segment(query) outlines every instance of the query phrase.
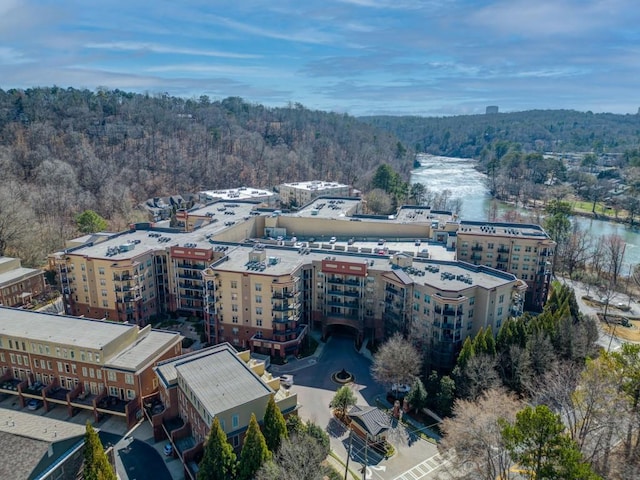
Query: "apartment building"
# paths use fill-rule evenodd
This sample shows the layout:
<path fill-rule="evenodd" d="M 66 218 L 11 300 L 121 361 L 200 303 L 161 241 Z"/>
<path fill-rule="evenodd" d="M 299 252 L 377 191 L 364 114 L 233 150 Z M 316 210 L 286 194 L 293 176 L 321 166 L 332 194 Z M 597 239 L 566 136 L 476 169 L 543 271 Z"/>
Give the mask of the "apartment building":
<path fill-rule="evenodd" d="M 23 408 L 30 399 L 42 401 L 46 410 L 56 404 L 66 406 L 71 417 L 76 409 L 91 410 L 97 419 L 106 414 L 122 416 L 132 423 L 140 412 L 141 398 L 157 390 L 157 381 L 152 369 L 158 362 L 180 355 L 182 338 L 180 333 L 154 330 L 149 326 L 141 328 L 136 325 L 71 317 L 0 307 L 0 393 L 15 395 Z"/>
<path fill-rule="evenodd" d="M 552 264 L 554 259 L 556 244 L 539 225 L 508 223 L 489 223 L 462 221 L 456 233 L 457 237 L 456 252 L 459 260 L 485 266 L 512 273 L 527 283 L 528 289 L 526 294 L 524 307 L 528 310 L 541 311 L 548 295 L 551 278 Z"/>
<path fill-rule="evenodd" d="M 350 186 L 334 182 L 320 181 L 311 181 L 284 183 L 278 186 L 281 204 L 296 207 L 300 207 L 307 204 L 317 197 L 321 196 L 342 197 L 347 197 L 351 195 L 354 189 Z"/>
<path fill-rule="evenodd" d="M 362 215 L 362 200 L 351 197 L 320 197 L 292 214 L 266 209 L 254 202 L 226 200 L 182 213 L 182 229 L 159 228 L 151 224 L 138 224 L 97 244 L 79 245 L 51 256 L 52 268 L 57 268 L 69 314 L 112 319 L 145 325 L 157 314 L 172 312 L 204 318 L 205 333 L 211 343 L 228 342 L 235 346 L 274 356 L 299 353 L 309 328 L 351 328 L 358 339 L 380 340 L 399 328 L 410 334 L 409 297 L 419 290 L 425 296 L 485 298 L 488 285 L 494 285 L 495 279 L 503 283 L 505 299 L 525 309 L 540 309 L 546 298 L 555 245 L 538 225 L 494 224 L 461 221 L 452 214 L 419 206 L 406 206 L 389 216 Z M 499 327 L 497 305 L 494 312 L 473 308 L 473 322 L 464 324 L 468 331 L 430 332 L 431 338 L 444 338 L 447 345 L 457 345 L 468 334 L 474 334 L 478 325 Z M 447 267 L 447 275 L 430 275 L 428 267 L 437 248 L 449 256 L 434 260 L 459 261 Z M 400 299 L 385 300 L 396 287 L 404 291 L 404 308 L 399 308 Z M 457 281 L 458 277 L 471 277 L 472 284 Z M 501 305 L 503 314 L 514 311 L 511 306 Z M 385 242 L 398 242 L 394 250 L 384 246 Z M 448 275 L 455 270 L 453 283 Z"/>
<path fill-rule="evenodd" d="M 297 412 L 297 396 L 293 391 L 280 387 L 280 380 L 266 371 L 264 362 L 251 359 L 248 351 L 239 352 L 227 342 L 188 354 L 161 363 L 154 369 L 161 384 L 158 394 L 145 399 L 146 411 L 154 428 L 154 439 L 169 438 L 174 451 L 185 466 L 185 478 L 196 479 L 197 465 L 202 457 L 203 445 L 214 418 L 218 419 L 232 446 L 239 451 L 252 414 L 256 415 L 259 422 L 263 420 L 269 398 L 273 396 L 277 406 L 285 416 Z"/>
<path fill-rule="evenodd" d="M 44 274 L 43 270 L 22 267 L 20 259 L 0 256 L 0 305 L 14 307 L 26 305 L 34 298 L 45 292 L 45 286 Z"/>

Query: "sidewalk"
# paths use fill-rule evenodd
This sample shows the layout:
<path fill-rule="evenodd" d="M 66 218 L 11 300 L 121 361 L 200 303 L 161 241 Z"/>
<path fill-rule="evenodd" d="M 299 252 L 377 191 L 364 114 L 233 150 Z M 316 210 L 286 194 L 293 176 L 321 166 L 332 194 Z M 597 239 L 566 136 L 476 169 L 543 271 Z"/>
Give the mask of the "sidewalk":
<path fill-rule="evenodd" d="M 287 357 L 287 363 L 282 365 L 271 364 L 269 370 L 274 374 L 279 375 L 291 373 L 308 367 L 316 364 L 322 357 L 326 345 L 331 341 L 331 337 L 325 342 L 322 341 L 318 332 L 310 332 L 310 335 L 318 342 L 318 346 L 313 354 L 307 357 L 301 358 L 299 359 L 294 356 Z"/>

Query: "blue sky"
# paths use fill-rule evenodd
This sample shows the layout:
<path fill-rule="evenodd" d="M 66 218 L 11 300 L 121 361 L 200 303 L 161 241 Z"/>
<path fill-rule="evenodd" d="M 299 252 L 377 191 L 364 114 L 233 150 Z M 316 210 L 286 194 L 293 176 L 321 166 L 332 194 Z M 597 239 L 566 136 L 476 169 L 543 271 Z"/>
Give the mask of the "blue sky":
<path fill-rule="evenodd" d="M 55 85 L 94 89 L 100 86 L 122 90 L 198 97 L 204 93 L 214 100 L 233 96 L 270 106 L 283 106 L 295 101 L 309 108 L 360 115 L 377 114 L 446 115 L 482 113 L 487 105 L 499 105 L 501 111 L 561 108 L 598 112 L 637 113 L 640 102 L 640 6 L 636 0 L 238 0 L 148 0 L 0 0 L 0 89 Z"/>

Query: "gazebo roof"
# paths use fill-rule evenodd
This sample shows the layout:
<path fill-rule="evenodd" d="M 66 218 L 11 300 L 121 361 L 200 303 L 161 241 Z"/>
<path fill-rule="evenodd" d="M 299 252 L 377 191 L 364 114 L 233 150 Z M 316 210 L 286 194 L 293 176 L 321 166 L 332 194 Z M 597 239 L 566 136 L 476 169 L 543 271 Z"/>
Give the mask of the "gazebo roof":
<path fill-rule="evenodd" d="M 355 422 L 367 431 L 367 433 L 373 436 L 376 436 L 384 432 L 391 427 L 388 416 L 375 407 L 359 405 L 355 405 L 349 410 L 348 415 L 351 420 Z"/>

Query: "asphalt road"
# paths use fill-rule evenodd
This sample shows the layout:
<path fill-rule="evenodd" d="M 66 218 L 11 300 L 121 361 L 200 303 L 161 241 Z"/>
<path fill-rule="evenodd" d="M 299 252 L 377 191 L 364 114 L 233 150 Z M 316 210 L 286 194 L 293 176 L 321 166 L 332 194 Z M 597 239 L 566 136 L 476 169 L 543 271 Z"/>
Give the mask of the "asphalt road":
<path fill-rule="evenodd" d="M 120 459 L 124 471 L 119 470 L 120 477 L 129 480 L 173 480 L 165 463 L 165 459 L 156 451 L 153 446 L 143 441 L 130 437 L 123 440 L 116 445 L 116 452 Z"/>
<path fill-rule="evenodd" d="M 350 469 L 355 472 L 360 470 L 365 463 L 368 467 L 366 478 L 376 480 L 393 479 L 431 458 L 437 453 L 436 446 L 411 434 L 401 425 L 394 424 L 387 436 L 396 449 L 396 453 L 392 458 L 387 460 L 364 446 L 363 442 L 355 437 L 349 439 L 348 431 L 334 419 L 329 405 L 336 391 L 341 385 L 332 380 L 331 375 L 344 369 L 356 377 L 352 387 L 359 404 L 376 405 L 376 397 L 385 395 L 385 389 L 373 380 L 370 373 L 371 361 L 356 351 L 353 338 L 348 336 L 334 335 L 329 339 L 316 363 L 292 372 L 294 376 L 294 389 L 298 395 L 298 401 L 301 405 L 300 416 L 303 420 L 310 420 L 325 429 L 330 434 L 331 448 L 344 462 L 350 450 Z M 414 476 L 413 480 L 428 478 L 429 474 Z"/>

